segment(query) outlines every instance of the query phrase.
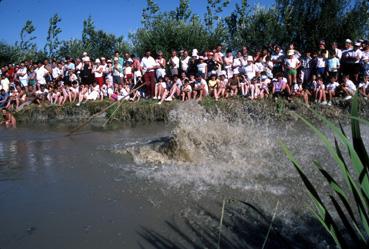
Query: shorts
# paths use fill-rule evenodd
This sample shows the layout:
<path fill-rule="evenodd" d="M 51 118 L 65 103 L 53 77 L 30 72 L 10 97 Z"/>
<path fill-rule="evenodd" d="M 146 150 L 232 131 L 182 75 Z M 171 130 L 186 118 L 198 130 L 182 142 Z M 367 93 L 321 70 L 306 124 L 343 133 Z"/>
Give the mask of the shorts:
<path fill-rule="evenodd" d="M 297 70 L 295 69 L 289 69 L 288 71 L 288 75 L 297 75 Z"/>
<path fill-rule="evenodd" d="M 317 68 L 317 74 L 320 74 L 318 75 L 323 76 L 325 72 L 325 68 Z"/>

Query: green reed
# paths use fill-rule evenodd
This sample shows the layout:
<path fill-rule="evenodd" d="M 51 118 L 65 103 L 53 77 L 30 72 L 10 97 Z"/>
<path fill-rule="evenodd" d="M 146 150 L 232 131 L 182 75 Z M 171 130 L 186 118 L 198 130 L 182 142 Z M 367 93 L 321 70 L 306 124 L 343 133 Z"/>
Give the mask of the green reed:
<path fill-rule="evenodd" d="M 359 116 L 359 105 L 358 96 L 355 96 L 352 101 L 351 110 L 351 131 L 352 141 L 346 135 L 341 125 L 337 126 L 316 112 L 312 111 L 333 134 L 335 138 L 333 143 L 316 126 L 300 115 L 296 114 L 320 139 L 338 167 L 343 178 L 346 186 L 341 186 L 336 179 L 323 168 L 319 161 L 314 160 L 313 163 L 329 185 L 330 192 L 326 193 L 322 193 L 317 189 L 304 172 L 302 167 L 292 154 L 285 144 L 282 143 L 282 147 L 285 153 L 297 171 L 308 191 L 312 205 L 312 212 L 333 239 L 336 244 L 339 248 L 369 248 L 369 157 L 362 138 L 360 128 L 360 122 L 368 123 L 368 121 L 362 120 Z M 329 207 L 322 200 L 321 196 L 326 196 L 333 206 Z M 339 144 L 342 144 L 348 152 L 348 156 L 344 156 Z M 338 217 L 336 220 L 332 217 Z"/>

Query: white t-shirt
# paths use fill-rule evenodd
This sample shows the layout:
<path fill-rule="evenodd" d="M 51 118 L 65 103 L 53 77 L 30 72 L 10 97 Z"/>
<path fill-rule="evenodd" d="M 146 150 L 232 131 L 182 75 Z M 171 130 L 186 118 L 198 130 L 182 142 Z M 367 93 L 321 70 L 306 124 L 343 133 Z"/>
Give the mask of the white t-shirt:
<path fill-rule="evenodd" d="M 0 89 L 4 89 L 7 93 L 9 90 L 10 82 L 8 78 L 5 78 L 1 80 L 1 84 L 0 87 L 1 87 Z"/>
<path fill-rule="evenodd" d="M 28 84 L 28 79 L 27 68 L 25 67 L 18 69 L 17 73 L 19 76 L 19 79 L 21 83 L 23 86 L 27 86 Z M 25 74 L 22 76 L 19 74 Z"/>
<path fill-rule="evenodd" d="M 154 69 L 147 70 L 148 68 L 152 68 L 156 66 L 157 66 L 157 64 L 154 58 L 150 56 L 151 57 L 143 57 L 141 63 L 141 67 L 142 65 L 143 71 L 144 73 L 149 72 L 153 72 L 156 70 Z"/>
<path fill-rule="evenodd" d="M 37 83 L 38 83 L 42 85 L 46 84 L 46 81 L 45 76 L 48 72 L 48 71 L 44 66 L 40 66 L 42 67 L 35 69 Z"/>
<path fill-rule="evenodd" d="M 207 65 L 205 62 L 197 65 L 198 71 L 204 74 L 206 73 L 206 69 Z"/>
<path fill-rule="evenodd" d="M 172 56 L 170 65 L 172 69 L 178 69 L 179 67 L 180 60 L 179 59 L 176 55 L 175 57 L 173 57 Z"/>
<path fill-rule="evenodd" d="M 345 83 L 348 88 L 352 91 L 355 92 L 356 91 L 356 87 L 354 83 L 350 80 L 347 80 Z"/>
<path fill-rule="evenodd" d="M 187 71 L 188 67 L 188 65 L 190 58 L 188 55 L 187 57 L 181 60 L 182 65 L 182 69 L 183 71 Z"/>
<path fill-rule="evenodd" d="M 299 64 L 299 60 L 297 58 L 293 57 L 294 58 L 288 59 L 290 58 L 286 59 L 286 63 L 287 67 L 291 68 L 292 69 L 296 69 L 298 64 Z"/>
<path fill-rule="evenodd" d="M 245 71 L 247 76 L 249 80 L 253 79 L 256 75 L 256 68 L 254 64 L 249 64 L 251 65 L 247 65 L 245 68 Z"/>
<path fill-rule="evenodd" d="M 94 74 L 95 78 L 98 78 L 103 77 L 104 66 L 102 65 L 98 65 L 100 66 L 94 66 Z"/>
<path fill-rule="evenodd" d="M 54 67 L 52 70 L 52 77 L 55 79 L 62 75 L 62 73 L 61 69 L 57 68 L 59 67 Z"/>
<path fill-rule="evenodd" d="M 317 67 L 320 68 L 325 68 L 326 67 L 326 63 L 324 58 L 322 57 L 318 57 L 317 60 Z"/>
<path fill-rule="evenodd" d="M 331 91 L 335 91 L 335 90 L 339 85 L 339 83 L 337 82 L 332 82 L 334 83 L 329 83 L 327 86 L 327 90 Z"/>

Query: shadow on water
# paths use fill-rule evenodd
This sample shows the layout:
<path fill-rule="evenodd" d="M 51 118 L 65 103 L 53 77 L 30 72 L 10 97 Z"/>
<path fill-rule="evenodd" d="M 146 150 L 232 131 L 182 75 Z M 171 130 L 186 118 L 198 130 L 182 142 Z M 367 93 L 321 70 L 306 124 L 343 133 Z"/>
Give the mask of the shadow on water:
<path fill-rule="evenodd" d="M 143 226 L 138 233 L 143 240 L 138 242 L 139 248 L 144 249 L 152 248 L 159 249 L 183 249 L 192 248 L 196 249 L 211 248 L 234 249 L 252 249 L 256 248 L 271 249 L 289 249 L 334 248 L 333 242 L 328 235 L 315 218 L 309 215 L 300 216 L 293 221 L 289 221 L 282 218 L 276 218 L 273 220 L 272 215 L 268 215 L 260 209 L 250 203 L 240 202 L 238 206 L 227 204 L 225 209 L 221 231 L 220 242 L 219 241 L 219 231 L 220 214 L 215 214 L 208 210 L 202 207 L 197 207 L 192 213 L 202 213 L 202 218 L 185 217 L 179 222 L 164 221 L 166 225 L 173 236 L 168 236 Z M 222 204 L 218 204 L 221 210 Z"/>

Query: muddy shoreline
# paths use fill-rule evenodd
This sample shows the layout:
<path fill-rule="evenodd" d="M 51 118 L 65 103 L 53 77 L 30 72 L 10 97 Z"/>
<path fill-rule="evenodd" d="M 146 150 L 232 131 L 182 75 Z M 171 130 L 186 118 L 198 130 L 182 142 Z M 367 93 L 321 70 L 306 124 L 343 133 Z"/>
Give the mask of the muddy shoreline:
<path fill-rule="evenodd" d="M 92 121 L 95 122 L 104 122 L 109 118 L 113 121 L 117 121 L 134 123 L 163 121 L 165 122 L 169 121 L 170 111 L 183 102 L 178 101 L 169 102 L 157 106 L 157 102 L 152 100 L 144 100 L 137 103 L 125 102 L 116 112 L 117 104 L 110 108 L 105 112 L 100 113 L 105 108 L 112 103 L 108 101 L 87 102 L 78 107 L 73 104 L 68 103 L 64 106 L 48 105 L 43 105 L 39 106 L 33 105 L 24 107 L 21 111 L 14 113 L 18 122 L 23 124 L 32 123 L 67 122 L 77 124 L 85 121 L 92 115 L 99 113 Z M 285 122 L 297 119 L 293 114 L 297 113 L 310 119 L 315 119 L 314 114 L 300 100 L 296 99 L 290 102 L 284 99 L 268 99 L 253 101 L 242 98 L 238 98 L 222 100 L 217 102 L 211 98 L 207 98 L 200 103 L 208 112 L 221 112 L 226 113 L 229 119 L 239 119 L 246 116 L 260 120 L 269 120 Z M 311 106 L 312 109 L 333 120 L 346 121 L 350 111 L 351 101 L 336 100 L 333 106 L 324 106 L 313 103 Z M 362 98 L 360 101 L 361 114 L 363 118 L 369 118 L 369 101 Z"/>

